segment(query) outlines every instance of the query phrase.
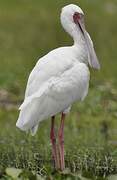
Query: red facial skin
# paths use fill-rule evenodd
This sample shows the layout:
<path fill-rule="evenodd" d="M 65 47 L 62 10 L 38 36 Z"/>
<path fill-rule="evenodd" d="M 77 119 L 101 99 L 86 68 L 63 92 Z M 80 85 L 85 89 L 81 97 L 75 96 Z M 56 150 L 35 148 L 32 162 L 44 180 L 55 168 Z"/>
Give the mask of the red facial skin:
<path fill-rule="evenodd" d="M 75 24 L 79 24 L 78 23 L 80 19 L 80 14 L 76 12 L 75 14 L 74 12 L 73 19 L 75 23 Z"/>

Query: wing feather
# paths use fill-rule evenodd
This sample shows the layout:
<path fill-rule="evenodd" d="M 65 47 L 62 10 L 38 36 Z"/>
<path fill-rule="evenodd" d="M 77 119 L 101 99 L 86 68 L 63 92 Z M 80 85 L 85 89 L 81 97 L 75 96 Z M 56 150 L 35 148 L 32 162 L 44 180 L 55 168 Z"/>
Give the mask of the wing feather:
<path fill-rule="evenodd" d="M 63 73 L 68 69 L 72 67 L 73 66 L 73 62 L 72 59 L 68 58 L 68 61 L 66 57 L 64 60 L 64 56 L 60 55 L 62 54 L 61 48 L 57 49 L 56 48 L 56 52 L 55 50 L 46 55 L 39 60 L 30 74 L 27 85 L 25 95 L 25 97 L 31 96 L 32 95 L 39 90 L 44 83 L 48 81 L 51 77 L 59 76 Z M 60 53 L 57 53 L 57 51 L 60 51 Z M 68 54 L 68 51 L 65 53 Z M 55 51 L 56 53 L 53 52 Z"/>
<path fill-rule="evenodd" d="M 20 108 L 20 113 L 19 118 L 16 125 L 21 129 L 23 130 L 27 130 L 31 129 L 39 124 L 39 122 L 47 118 L 65 110 L 67 108 L 75 101 L 84 99 L 88 91 L 89 79 L 89 71 L 87 66 L 83 63 L 77 63 L 69 69 L 67 70 L 59 76 L 57 77 L 52 77 L 35 93 L 31 96 L 25 98 L 24 102 Z"/>

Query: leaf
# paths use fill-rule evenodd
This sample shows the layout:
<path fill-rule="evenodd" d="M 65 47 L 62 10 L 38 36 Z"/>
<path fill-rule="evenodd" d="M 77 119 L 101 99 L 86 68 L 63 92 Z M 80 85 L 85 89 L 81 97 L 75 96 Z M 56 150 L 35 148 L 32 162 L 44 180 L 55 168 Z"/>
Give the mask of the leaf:
<path fill-rule="evenodd" d="M 44 178 L 41 178 L 43 177 L 37 174 L 36 176 L 37 180 L 44 180 Z"/>
<path fill-rule="evenodd" d="M 84 177 L 80 175 L 79 176 L 80 180 L 91 180 L 91 179 Z"/>
<path fill-rule="evenodd" d="M 108 177 L 108 180 L 117 180 L 117 175 L 112 175 Z"/>
<path fill-rule="evenodd" d="M 17 179 L 20 174 L 21 174 L 22 170 L 21 169 L 11 168 L 6 168 L 6 174 L 12 177 L 12 178 Z"/>

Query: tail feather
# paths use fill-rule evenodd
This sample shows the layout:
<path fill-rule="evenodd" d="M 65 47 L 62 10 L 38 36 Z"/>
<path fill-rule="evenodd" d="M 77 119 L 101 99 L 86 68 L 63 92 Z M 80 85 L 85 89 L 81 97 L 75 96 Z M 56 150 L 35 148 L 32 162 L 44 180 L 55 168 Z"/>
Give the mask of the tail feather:
<path fill-rule="evenodd" d="M 17 127 L 24 131 L 26 131 L 32 129 L 33 132 L 34 129 L 33 128 L 38 125 L 39 118 L 40 120 L 41 118 L 40 112 L 39 110 L 41 106 L 41 101 L 42 103 L 41 99 L 43 98 L 39 99 L 41 100 L 35 99 L 30 103 L 26 105 L 28 106 L 25 106 L 25 107 L 21 109 L 18 120 L 16 124 Z"/>
<path fill-rule="evenodd" d="M 32 136 L 34 136 L 36 133 L 38 129 L 38 125 L 35 126 L 31 129 L 30 130 Z"/>

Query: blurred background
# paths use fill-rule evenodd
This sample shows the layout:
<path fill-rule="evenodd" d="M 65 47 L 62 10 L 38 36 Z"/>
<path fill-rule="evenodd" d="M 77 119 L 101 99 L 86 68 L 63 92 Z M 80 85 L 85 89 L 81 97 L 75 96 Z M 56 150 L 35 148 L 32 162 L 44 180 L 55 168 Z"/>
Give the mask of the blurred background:
<path fill-rule="evenodd" d="M 65 133 L 66 159 L 68 162 L 67 166 L 72 167 L 72 163 L 77 156 L 77 152 L 81 158 L 81 162 L 87 153 L 93 158 L 97 161 L 98 157 L 104 154 L 109 154 L 113 161 L 113 167 L 115 167 L 117 154 L 117 74 L 117 4 L 117 0 L 78 0 L 58 0 L 60 1 L 45 0 L 41 1 L 37 0 L 0 0 L 0 154 L 1 158 L 0 167 L 12 166 L 19 167 L 30 167 L 29 162 L 32 162 L 31 167 L 37 167 L 36 161 L 34 161 L 35 152 L 38 158 L 43 156 L 48 159 L 50 152 L 49 131 L 50 121 L 46 121 L 41 124 L 37 134 L 34 139 L 28 134 L 23 133 L 14 126 L 18 116 L 18 105 L 22 102 L 24 95 L 27 80 L 30 72 L 39 58 L 55 48 L 61 46 L 72 45 L 73 41 L 61 26 L 59 17 L 62 6 L 72 3 L 77 4 L 82 8 L 85 13 L 85 21 L 87 30 L 92 37 L 101 66 L 100 72 L 91 70 L 91 79 L 89 93 L 87 99 L 82 103 L 77 103 L 73 106 L 72 111 L 66 121 Z M 70 152 L 74 152 L 71 156 Z M 59 125 L 59 120 L 56 121 Z"/>

